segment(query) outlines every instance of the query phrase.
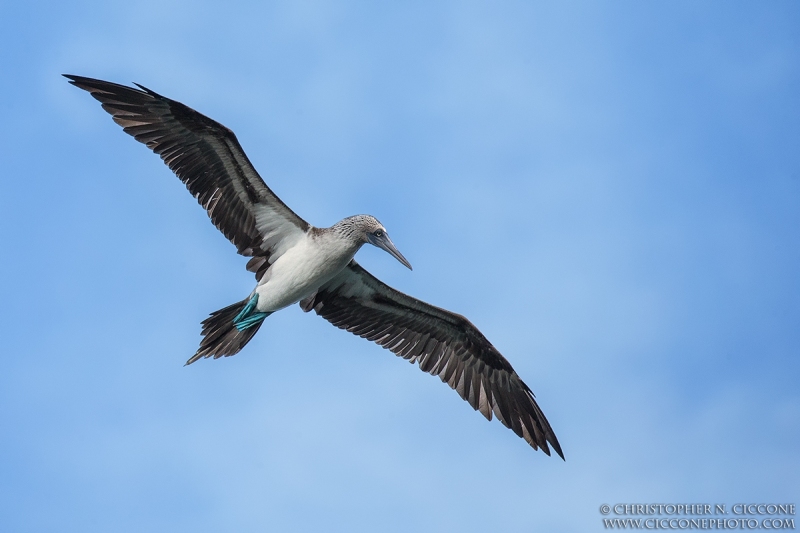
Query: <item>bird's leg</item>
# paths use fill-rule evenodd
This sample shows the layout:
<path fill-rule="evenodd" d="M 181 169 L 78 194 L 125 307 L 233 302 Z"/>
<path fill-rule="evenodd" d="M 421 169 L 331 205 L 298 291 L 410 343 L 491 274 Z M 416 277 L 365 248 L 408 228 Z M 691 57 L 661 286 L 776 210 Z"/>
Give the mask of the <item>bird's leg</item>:
<path fill-rule="evenodd" d="M 234 326 L 240 331 L 243 331 L 263 321 L 263 320 L 272 313 L 258 312 L 253 312 L 256 307 L 258 300 L 258 295 L 256 292 L 250 299 L 241 311 L 236 316 L 233 321 Z"/>

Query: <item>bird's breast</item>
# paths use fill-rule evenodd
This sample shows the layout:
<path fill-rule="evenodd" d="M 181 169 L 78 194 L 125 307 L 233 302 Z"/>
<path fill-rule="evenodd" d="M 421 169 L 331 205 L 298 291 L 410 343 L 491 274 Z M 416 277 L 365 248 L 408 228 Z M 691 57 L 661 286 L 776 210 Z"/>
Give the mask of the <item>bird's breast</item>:
<path fill-rule="evenodd" d="M 322 285 L 331 279 L 345 267 L 355 254 L 357 247 L 340 242 L 308 236 L 280 256 L 271 266 L 256 290 L 259 296 L 257 308 L 262 312 L 276 311 L 297 302 L 313 293 Z"/>

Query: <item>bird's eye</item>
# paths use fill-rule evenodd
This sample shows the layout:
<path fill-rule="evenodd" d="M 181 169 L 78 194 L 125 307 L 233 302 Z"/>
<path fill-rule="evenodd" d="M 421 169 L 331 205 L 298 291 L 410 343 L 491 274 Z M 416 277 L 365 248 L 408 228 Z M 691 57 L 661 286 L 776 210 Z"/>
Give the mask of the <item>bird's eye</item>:
<path fill-rule="evenodd" d="M 383 237 L 384 233 L 383 230 L 378 230 L 374 232 L 374 235 L 379 238 L 382 237 Z"/>

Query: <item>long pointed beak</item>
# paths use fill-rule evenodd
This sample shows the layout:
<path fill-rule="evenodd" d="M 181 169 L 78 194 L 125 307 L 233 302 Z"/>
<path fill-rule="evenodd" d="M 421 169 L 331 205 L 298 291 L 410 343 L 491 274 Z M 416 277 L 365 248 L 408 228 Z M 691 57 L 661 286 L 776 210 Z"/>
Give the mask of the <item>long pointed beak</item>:
<path fill-rule="evenodd" d="M 402 264 L 411 270 L 413 270 L 412 266 L 406 259 L 397 249 L 385 231 L 382 237 L 375 237 L 370 234 L 368 237 L 370 243 L 384 250 L 394 257 Z"/>

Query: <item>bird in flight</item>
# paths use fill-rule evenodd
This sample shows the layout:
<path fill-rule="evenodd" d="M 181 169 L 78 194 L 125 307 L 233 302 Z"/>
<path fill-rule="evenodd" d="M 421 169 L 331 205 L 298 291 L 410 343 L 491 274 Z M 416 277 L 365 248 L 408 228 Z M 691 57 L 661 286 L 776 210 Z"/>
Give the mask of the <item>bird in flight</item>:
<path fill-rule="evenodd" d="M 358 250 L 367 242 L 384 250 L 410 269 L 411 265 L 396 248 L 383 225 L 372 215 L 358 215 L 346 218 L 328 228 L 317 228 L 300 218 L 271 191 L 251 164 L 231 129 L 182 104 L 137 84 L 136 88 L 74 75 L 65 75 L 71 84 L 90 93 L 125 131 L 160 156 L 207 212 L 212 222 L 236 247 L 239 254 L 250 258 L 246 268 L 255 274 L 257 285 L 247 298 L 212 313 L 202 324 L 202 339 L 196 354 L 187 361 L 187 365 L 202 358 L 232 356 L 244 348 L 270 314 L 297 302 L 306 313 L 312 310 L 335 326 L 376 343 L 439 378 L 490 421 L 493 415 L 531 446 L 550 455 L 550 447 L 564 459 L 558 440 L 530 390 L 508 362 L 471 322 L 464 317 L 426 303 L 395 290 L 371 275 L 353 259 Z"/>

